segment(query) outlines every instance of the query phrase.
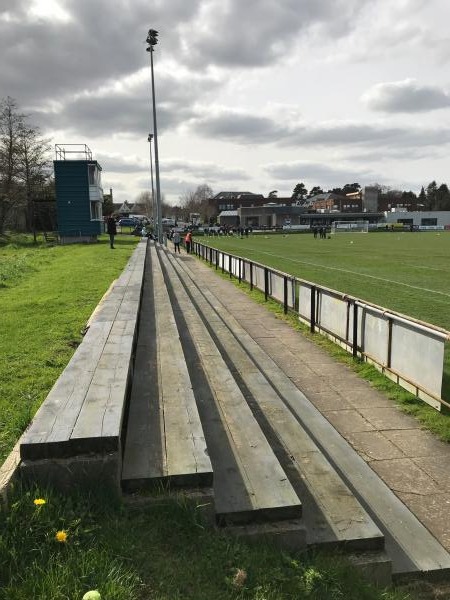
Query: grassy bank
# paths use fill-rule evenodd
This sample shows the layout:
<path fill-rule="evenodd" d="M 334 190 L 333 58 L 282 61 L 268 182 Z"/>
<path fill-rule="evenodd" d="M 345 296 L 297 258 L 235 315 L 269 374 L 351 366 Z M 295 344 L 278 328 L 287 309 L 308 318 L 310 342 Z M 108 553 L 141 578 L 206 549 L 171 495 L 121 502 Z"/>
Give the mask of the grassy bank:
<path fill-rule="evenodd" d="M 406 592 L 382 592 L 370 586 L 337 554 L 289 555 L 267 545 L 249 546 L 205 526 L 199 512 L 193 505 L 181 500 L 162 500 L 151 508 L 128 509 L 123 506 L 111 505 L 110 500 L 101 496 L 64 498 L 47 492 L 17 490 L 11 511 L 0 515 L 0 600 L 80 600 L 88 590 L 98 590 L 103 600 L 300 600 L 304 599 L 327 600 L 405 600 L 410 597 Z M 34 500 L 40 500 L 42 504 L 35 506 Z"/>
<path fill-rule="evenodd" d="M 26 237 L 16 238 L 0 246 L 0 311 L 1 317 L 0 340 L 0 443 L 0 462 L 5 458 L 69 360 L 80 341 L 83 327 L 93 310 L 111 283 L 122 271 L 135 246 L 136 237 L 120 236 L 117 240 L 117 250 L 111 250 L 105 238 L 94 244 L 49 247 L 41 244 L 35 245 Z"/>

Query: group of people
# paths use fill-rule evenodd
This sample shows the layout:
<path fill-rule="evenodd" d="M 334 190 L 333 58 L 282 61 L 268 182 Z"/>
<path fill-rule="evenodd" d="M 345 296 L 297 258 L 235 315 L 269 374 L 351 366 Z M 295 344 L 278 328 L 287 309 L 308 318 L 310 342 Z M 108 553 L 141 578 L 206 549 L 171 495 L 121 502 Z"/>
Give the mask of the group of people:
<path fill-rule="evenodd" d="M 174 249 L 175 253 L 180 253 L 180 249 L 181 237 L 180 231 L 172 229 L 168 234 L 168 238 L 172 241 L 174 245 Z M 191 253 L 192 247 L 192 233 L 189 229 L 184 237 L 184 244 L 187 254 Z"/>
<path fill-rule="evenodd" d="M 326 239 L 327 238 L 328 228 L 325 226 L 321 226 L 319 227 L 315 226 L 312 228 L 313 232 L 314 238 Z"/>

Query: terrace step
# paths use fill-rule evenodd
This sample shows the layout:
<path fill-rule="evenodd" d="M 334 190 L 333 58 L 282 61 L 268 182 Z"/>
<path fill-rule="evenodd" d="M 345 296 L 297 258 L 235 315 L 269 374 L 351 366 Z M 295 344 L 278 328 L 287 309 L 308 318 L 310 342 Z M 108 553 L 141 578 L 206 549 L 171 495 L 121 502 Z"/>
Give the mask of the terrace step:
<path fill-rule="evenodd" d="M 159 253 L 171 290 L 171 297 L 193 382 L 206 439 L 214 471 L 214 486 L 216 513 L 221 523 L 294 519 L 301 515 L 301 503 L 290 482 L 253 414 L 246 400 L 194 305 L 177 277 L 173 264 L 164 252 Z"/>
<path fill-rule="evenodd" d="M 141 322 L 136 354 L 136 373 L 131 392 L 128 427 L 134 433 L 126 438 L 122 475 L 122 485 L 128 491 L 160 483 L 178 487 L 203 487 L 212 485 L 213 476 L 211 463 L 207 453 L 205 440 L 192 388 L 171 305 L 154 245 L 150 243 L 148 248 L 147 266 L 145 271 L 144 298 L 141 313 Z"/>
<path fill-rule="evenodd" d="M 253 360 L 247 351 L 248 336 L 242 328 L 235 323 L 232 328 L 227 321 L 231 316 L 212 293 L 196 285 L 194 275 L 183 262 L 172 256 L 168 259 L 175 269 L 182 284 L 188 292 L 192 302 L 202 317 L 234 376 L 238 379 L 246 394 L 246 400 L 272 446 L 295 488 L 310 513 L 310 525 L 307 529 L 307 540 L 309 544 L 325 544 L 342 545 L 348 548 L 380 549 L 385 545 L 383 535 L 356 498 L 308 434 L 297 417 L 285 403 L 270 379 L 263 374 L 258 363 Z M 180 287 L 172 278 L 173 286 Z"/>

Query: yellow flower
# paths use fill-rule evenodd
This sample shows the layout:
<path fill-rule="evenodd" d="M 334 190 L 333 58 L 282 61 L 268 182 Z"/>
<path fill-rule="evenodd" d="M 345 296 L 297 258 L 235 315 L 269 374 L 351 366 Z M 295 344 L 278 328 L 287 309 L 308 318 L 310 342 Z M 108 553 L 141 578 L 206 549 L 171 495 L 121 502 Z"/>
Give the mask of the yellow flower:
<path fill-rule="evenodd" d="M 45 504 L 46 504 L 46 500 L 41 498 L 38 498 L 34 500 L 34 505 L 39 507 Z"/>
<path fill-rule="evenodd" d="M 67 535 L 66 531 L 62 530 L 58 531 L 57 530 L 55 537 L 56 541 L 63 543 L 67 541 Z"/>

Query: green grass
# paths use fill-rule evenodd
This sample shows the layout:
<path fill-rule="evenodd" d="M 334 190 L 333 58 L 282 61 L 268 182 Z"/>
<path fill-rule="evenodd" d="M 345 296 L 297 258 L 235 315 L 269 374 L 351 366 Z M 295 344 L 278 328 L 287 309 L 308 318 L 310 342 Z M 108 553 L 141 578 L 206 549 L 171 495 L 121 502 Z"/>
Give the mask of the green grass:
<path fill-rule="evenodd" d="M 195 505 L 181 499 L 160 499 L 150 507 L 134 509 L 112 504 L 103 495 L 86 497 L 74 494 L 69 499 L 50 492 L 16 489 L 13 495 L 11 509 L 0 514 L 0 600 L 80 600 L 87 590 L 98 589 L 104 600 L 226 600 L 230 599 L 267 600 L 406 600 L 409 596 L 401 590 L 382 592 L 366 584 L 339 554 L 288 554 L 262 543 L 252 547 L 207 527 Z M 66 531 L 66 542 L 55 541 L 56 531 Z M 35 497 L 45 499 L 46 503 L 38 508 L 34 504 Z"/>
<path fill-rule="evenodd" d="M 0 340 L 0 456 L 0 462 L 5 458 L 67 363 L 82 338 L 81 332 L 85 323 L 109 285 L 122 271 L 135 246 L 137 238 L 129 236 L 118 236 L 115 250 L 110 250 L 106 237 L 94 244 L 49 247 L 41 244 L 33 245 L 30 239 L 21 237 L 0 246 L 0 311 L 1 317 Z"/>
<path fill-rule="evenodd" d="M 255 235 L 241 239 L 237 237 L 203 238 L 202 242 L 234 254 L 252 259 L 298 277 L 354 296 L 450 330 L 450 232 L 404 233 L 337 234 L 326 240 L 314 239 L 312 235 Z"/>
<path fill-rule="evenodd" d="M 267 235 L 254 235 L 247 238 L 231 237 L 202 238 L 202 242 L 227 252 L 259 262 L 298 277 L 376 304 L 403 314 L 450 330 L 450 232 L 411 233 L 407 232 L 383 232 L 367 234 L 337 234 L 326 240 L 314 239 L 312 235 L 303 234 Z M 446 343 L 442 398 L 450 402 L 450 343 Z"/>

